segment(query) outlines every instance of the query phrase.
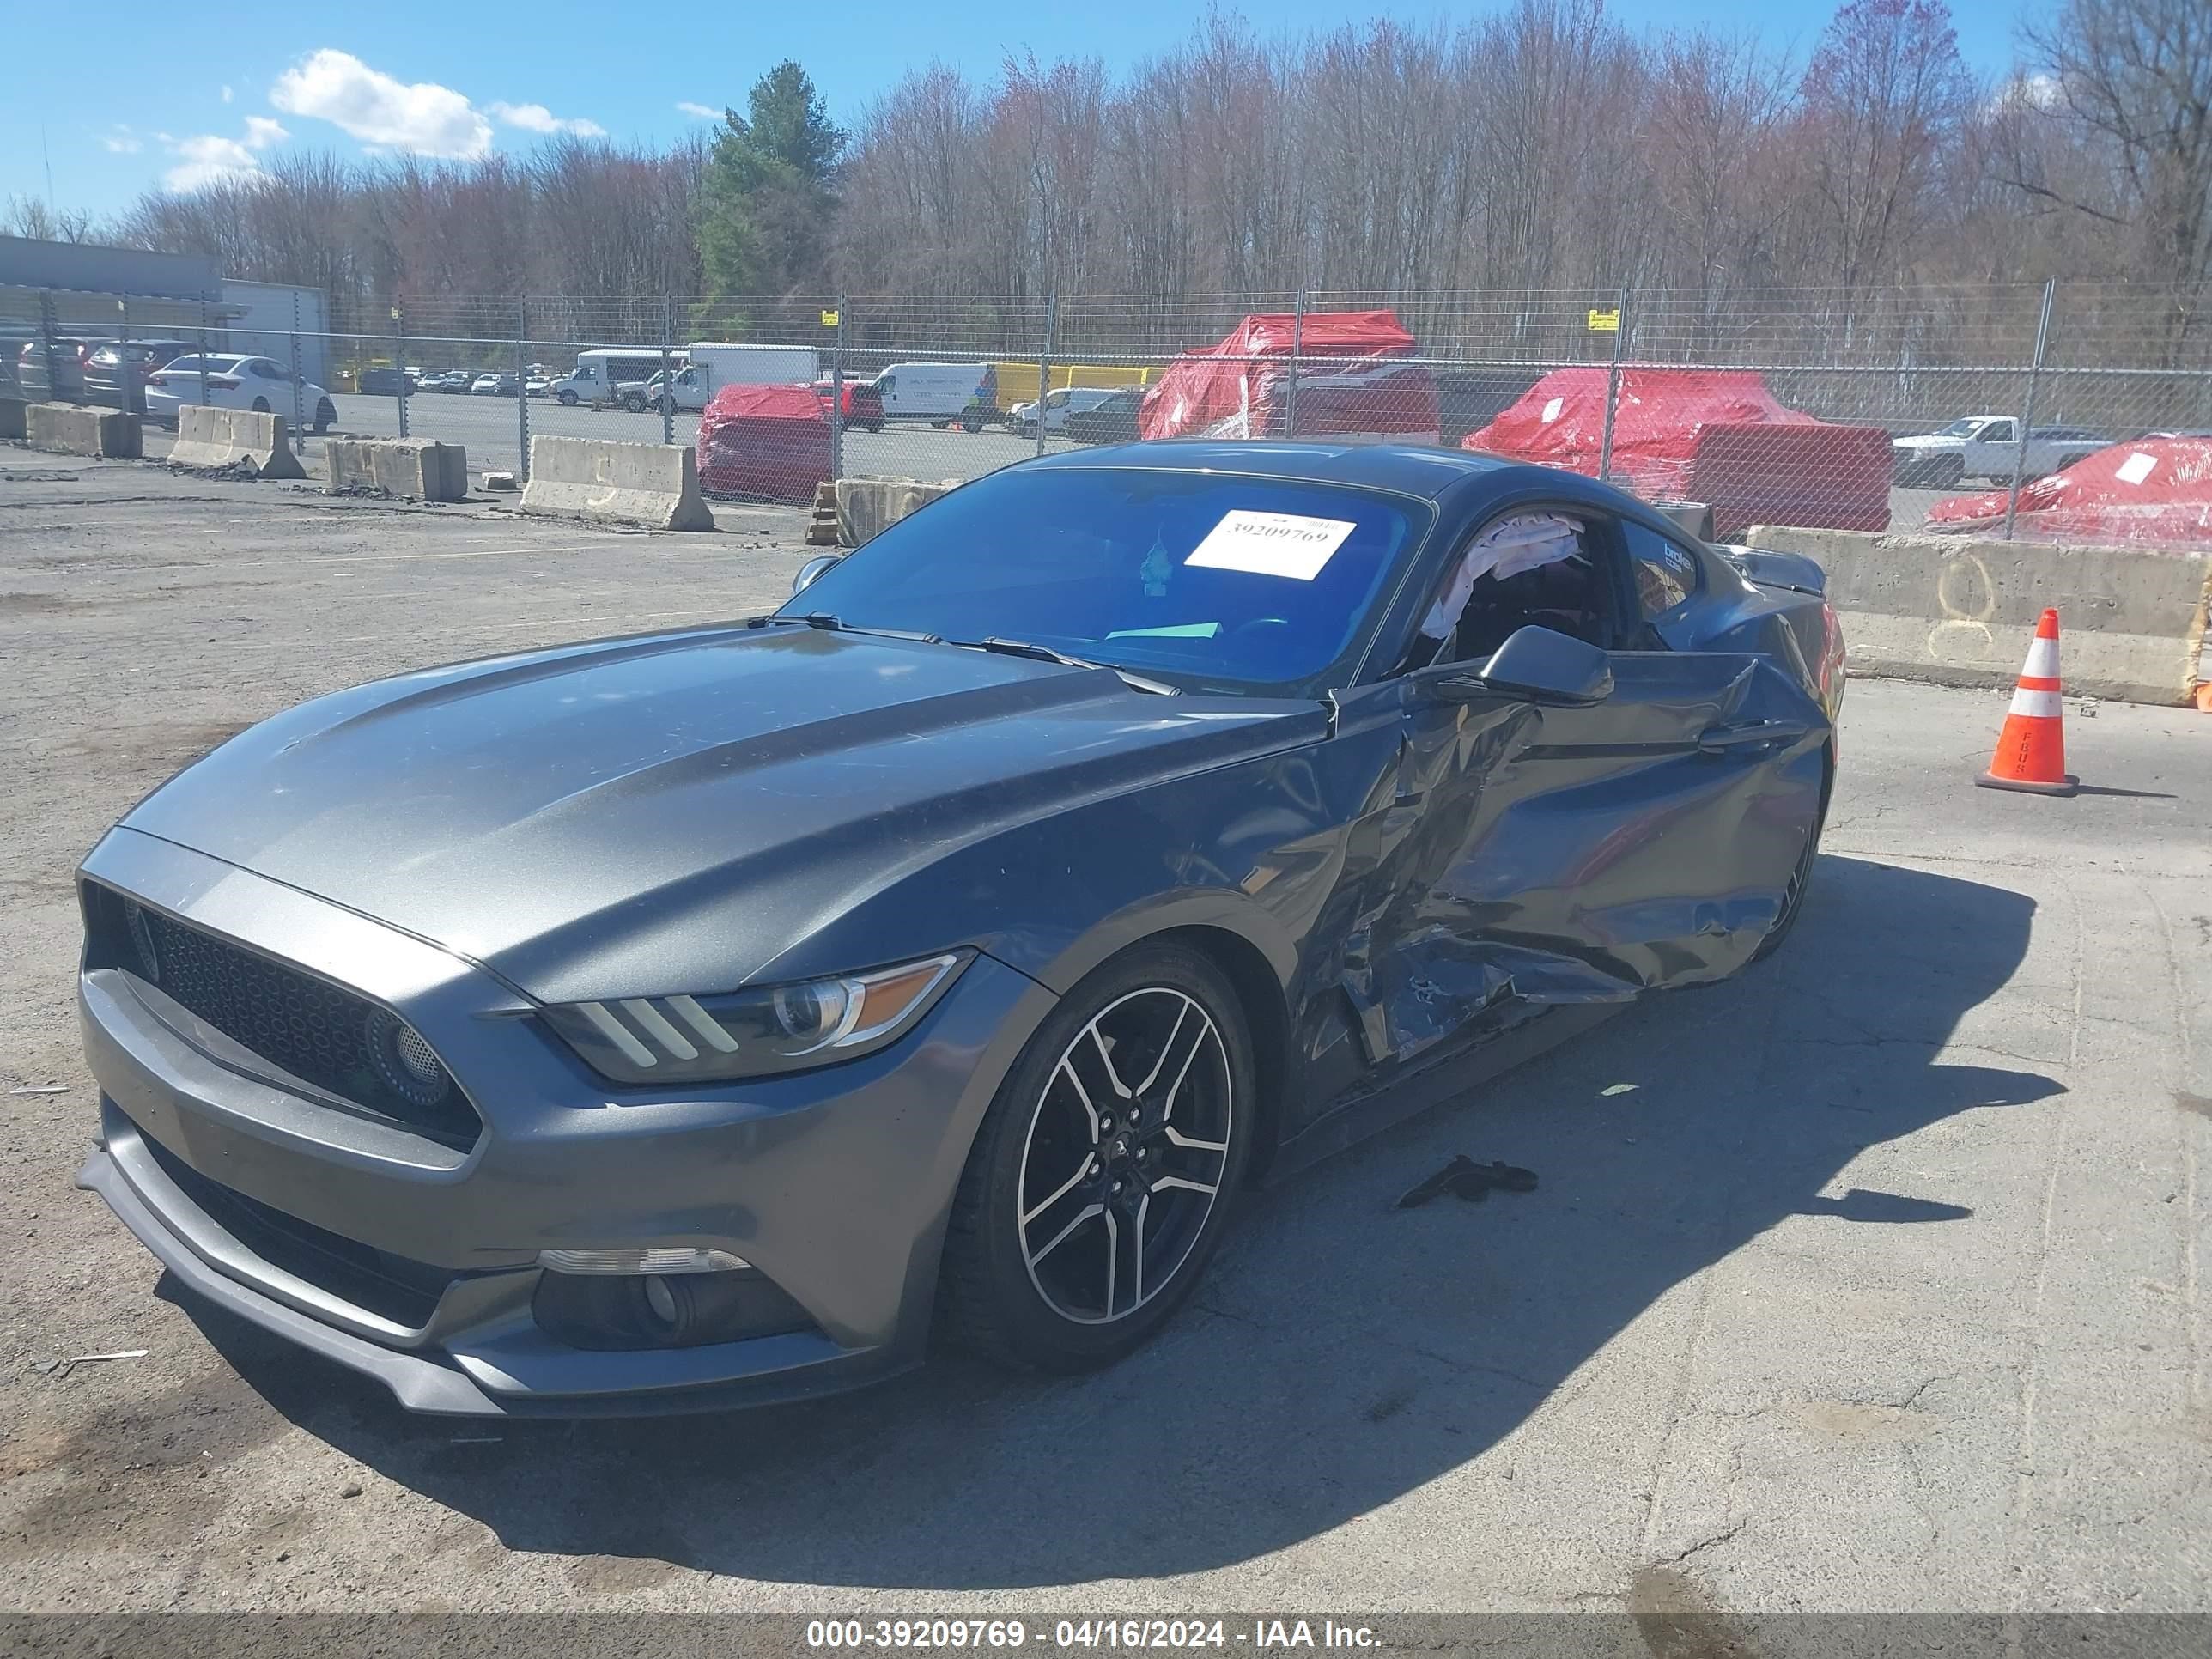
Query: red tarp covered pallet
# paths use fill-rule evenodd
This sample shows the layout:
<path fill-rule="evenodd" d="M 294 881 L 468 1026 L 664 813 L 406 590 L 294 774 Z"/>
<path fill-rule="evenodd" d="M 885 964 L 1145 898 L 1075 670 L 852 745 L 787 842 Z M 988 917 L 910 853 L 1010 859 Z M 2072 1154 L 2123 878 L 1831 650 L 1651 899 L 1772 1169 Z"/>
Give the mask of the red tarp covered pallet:
<path fill-rule="evenodd" d="M 1695 500 L 1712 506 L 1716 538 L 1733 537 L 1756 522 L 1879 531 L 1887 527 L 1891 457 L 1888 435 L 1880 428 L 1832 425 L 1780 404 L 1756 372 L 1623 365 L 1614 415 L 1610 471 L 1612 481 L 1650 500 Z M 1594 366 L 1559 369 L 1543 376 L 1516 403 L 1463 441 L 1462 447 L 1596 476 L 1601 469 L 1611 370 Z"/>
<path fill-rule="evenodd" d="M 1435 380 L 1425 366 L 1398 361 L 1413 354 L 1417 343 L 1391 311 L 1309 313 L 1300 320 L 1289 313 L 1249 314 L 1218 344 L 1182 353 L 1145 395 L 1138 416 L 1139 435 L 1145 439 L 1182 437 L 1243 438 L 1297 436 L 1435 444 L 1441 427 Z M 1295 339 L 1299 359 L 1293 399 L 1290 362 Z"/>
<path fill-rule="evenodd" d="M 698 470 L 702 489 L 708 494 L 792 503 L 812 501 L 817 485 L 831 477 L 830 428 L 823 404 L 811 387 L 801 386 L 730 385 L 716 392 L 701 417 L 698 430 Z"/>

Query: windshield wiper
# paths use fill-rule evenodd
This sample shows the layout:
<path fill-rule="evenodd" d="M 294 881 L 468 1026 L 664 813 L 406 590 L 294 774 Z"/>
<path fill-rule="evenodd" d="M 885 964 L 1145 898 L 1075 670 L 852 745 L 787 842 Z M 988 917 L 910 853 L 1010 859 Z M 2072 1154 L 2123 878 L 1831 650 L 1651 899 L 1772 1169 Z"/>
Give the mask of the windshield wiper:
<path fill-rule="evenodd" d="M 779 625 L 805 625 L 823 631 L 837 631 L 923 643 L 938 644 L 945 643 L 940 635 L 918 631 L 863 627 L 845 623 L 833 613 L 811 612 L 798 617 L 774 614 L 752 618 L 745 624 L 750 628 Z"/>
<path fill-rule="evenodd" d="M 991 636 L 977 642 L 948 641 L 958 647 L 1093 670 L 1106 669 L 1116 674 L 1133 689 L 1158 695 L 1180 695 L 1178 688 L 1135 673 L 1120 666 L 1075 657 L 1034 642 Z"/>

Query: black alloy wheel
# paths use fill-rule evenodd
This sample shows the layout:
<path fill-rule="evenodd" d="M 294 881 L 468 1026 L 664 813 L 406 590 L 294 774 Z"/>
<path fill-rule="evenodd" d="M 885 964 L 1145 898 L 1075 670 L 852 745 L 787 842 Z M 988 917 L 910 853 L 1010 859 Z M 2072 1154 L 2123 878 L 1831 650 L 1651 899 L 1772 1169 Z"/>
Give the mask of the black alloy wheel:
<path fill-rule="evenodd" d="M 957 1193 L 945 1264 L 945 1315 L 956 1338 L 988 1358 L 1024 1368 L 1073 1372 L 1112 1362 L 1149 1339 L 1195 1285 L 1226 1222 L 1249 1158 L 1254 1123 L 1250 1044 L 1234 993 L 1210 958 L 1172 942 L 1138 947 L 1098 969 L 1066 998 L 1030 1040 L 988 1112 Z"/>

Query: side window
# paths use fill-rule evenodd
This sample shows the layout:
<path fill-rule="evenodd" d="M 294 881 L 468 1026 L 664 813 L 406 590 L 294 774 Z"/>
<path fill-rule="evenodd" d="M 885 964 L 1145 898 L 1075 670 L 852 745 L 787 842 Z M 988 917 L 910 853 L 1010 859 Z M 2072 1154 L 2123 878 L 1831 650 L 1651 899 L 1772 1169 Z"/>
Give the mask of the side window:
<path fill-rule="evenodd" d="M 1701 574 L 1696 556 L 1667 538 L 1635 521 L 1622 520 L 1620 526 L 1631 560 L 1641 613 L 1646 622 L 1656 621 L 1672 611 L 1697 592 Z"/>
<path fill-rule="evenodd" d="M 1618 606 L 1609 590 L 1609 567 L 1586 520 L 1570 513 L 1531 509 L 1510 513 L 1482 526 L 1462 544 L 1420 623 L 1406 665 L 1485 660 L 1520 626 L 1545 626 L 1607 649 L 1614 648 Z"/>
<path fill-rule="evenodd" d="M 2016 436 L 2015 422 L 2010 419 L 2001 419 L 1990 422 L 1978 434 L 1984 442 L 2010 442 L 2014 441 Z"/>

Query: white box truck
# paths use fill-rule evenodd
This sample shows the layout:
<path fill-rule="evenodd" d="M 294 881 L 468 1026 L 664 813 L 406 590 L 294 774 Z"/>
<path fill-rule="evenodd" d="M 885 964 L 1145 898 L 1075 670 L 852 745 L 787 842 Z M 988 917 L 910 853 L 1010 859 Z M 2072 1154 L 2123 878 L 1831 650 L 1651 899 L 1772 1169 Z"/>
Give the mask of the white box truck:
<path fill-rule="evenodd" d="M 818 354 L 814 348 L 704 342 L 692 343 L 674 355 L 684 366 L 664 380 L 657 363 L 651 375 L 618 386 L 616 396 L 624 407 L 636 410 L 668 405 L 670 411 L 702 411 L 717 390 L 726 385 L 811 384 L 820 372 Z"/>

